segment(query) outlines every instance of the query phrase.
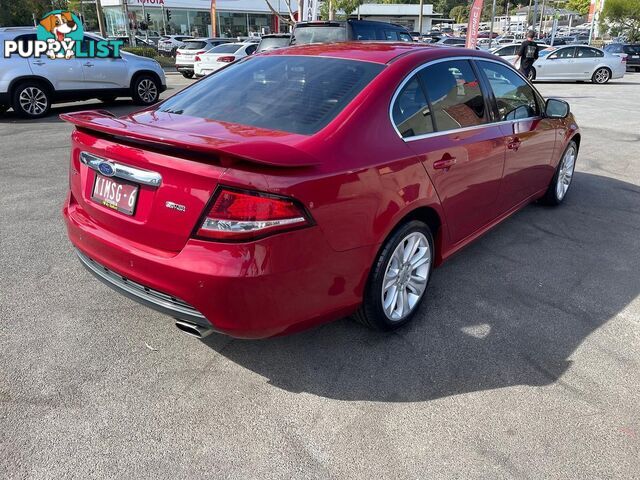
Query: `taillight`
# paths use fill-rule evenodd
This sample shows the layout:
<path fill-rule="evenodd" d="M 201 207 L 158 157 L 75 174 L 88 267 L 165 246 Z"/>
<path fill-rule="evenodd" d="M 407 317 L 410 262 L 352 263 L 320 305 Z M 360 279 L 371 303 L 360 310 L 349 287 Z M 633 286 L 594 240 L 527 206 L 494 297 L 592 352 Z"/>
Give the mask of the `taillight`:
<path fill-rule="evenodd" d="M 235 56 L 222 56 L 224 57 L 220 57 L 216 60 L 219 62 L 229 63 L 234 61 L 235 60 Z"/>
<path fill-rule="evenodd" d="M 200 58 L 197 54 L 195 57 L 195 61 L 201 61 L 201 56 Z"/>
<path fill-rule="evenodd" d="M 198 230 L 196 236 L 204 238 L 222 240 L 241 240 L 252 239 L 283 231 L 310 225 L 310 221 L 302 206 L 292 199 L 263 193 L 226 188 L 222 188 L 215 195 L 213 203 Z"/>

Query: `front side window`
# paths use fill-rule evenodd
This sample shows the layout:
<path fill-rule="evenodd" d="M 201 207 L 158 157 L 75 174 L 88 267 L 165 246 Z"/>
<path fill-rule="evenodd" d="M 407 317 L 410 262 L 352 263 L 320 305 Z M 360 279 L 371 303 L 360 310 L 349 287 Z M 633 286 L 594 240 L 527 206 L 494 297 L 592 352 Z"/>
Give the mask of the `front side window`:
<path fill-rule="evenodd" d="M 435 126 L 438 131 L 443 131 L 479 125 L 488 122 L 488 116 L 478 80 L 468 60 L 452 60 L 433 64 L 425 68 L 419 73 L 427 89 L 427 95 L 430 100 Z"/>
<path fill-rule="evenodd" d="M 400 41 L 408 42 L 412 42 L 413 40 L 413 39 L 410 34 L 409 34 L 405 32 L 398 32 L 397 34 Z"/>
<path fill-rule="evenodd" d="M 299 134 L 313 134 L 325 126 L 338 115 L 369 82 L 383 70 L 384 66 L 375 63 L 322 57 L 277 55 L 279 56 L 250 57 L 246 60 L 231 65 L 209 76 L 176 94 L 160 105 L 159 111 Z"/>
<path fill-rule="evenodd" d="M 549 55 L 549 59 L 563 59 L 572 58 L 574 57 L 575 47 L 569 47 L 571 48 L 566 48 L 560 49 L 553 53 Z"/>
<path fill-rule="evenodd" d="M 496 55 L 501 56 L 507 56 L 516 55 L 516 49 L 519 47 L 515 45 L 511 45 L 511 46 L 504 47 L 495 52 Z"/>
<path fill-rule="evenodd" d="M 426 134 L 434 131 L 429 106 L 417 76 L 415 74 L 412 79 L 405 85 L 396 98 L 392 110 L 393 121 L 402 137 L 405 138 Z"/>
<path fill-rule="evenodd" d="M 529 84 L 513 70 L 506 66 L 490 62 L 480 61 L 478 63 L 488 80 L 496 100 L 498 111 L 500 121 L 523 119 L 537 116 L 539 112 L 535 94 L 533 90 Z"/>

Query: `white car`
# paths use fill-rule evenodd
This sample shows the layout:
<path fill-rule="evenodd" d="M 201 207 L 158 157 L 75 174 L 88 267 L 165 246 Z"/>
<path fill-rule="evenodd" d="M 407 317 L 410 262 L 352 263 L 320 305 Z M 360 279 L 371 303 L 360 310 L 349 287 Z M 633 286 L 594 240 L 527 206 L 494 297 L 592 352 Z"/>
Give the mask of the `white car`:
<path fill-rule="evenodd" d="M 561 81 L 582 81 L 589 80 L 595 83 L 602 84 L 606 83 L 611 79 L 618 79 L 624 76 L 626 69 L 626 64 L 623 58 L 616 56 L 593 47 L 579 45 L 576 46 L 551 47 L 540 52 L 540 58 L 534 63 L 531 76 L 533 80 L 550 81 L 554 80 Z"/>
<path fill-rule="evenodd" d="M 164 35 L 159 38 L 158 44 L 158 53 L 170 56 L 174 54 L 178 48 L 185 46 L 185 41 L 193 38 L 192 36 L 184 35 Z"/>
<path fill-rule="evenodd" d="M 197 39 L 186 40 L 183 47 L 178 48 L 176 51 L 176 70 L 180 72 L 185 78 L 192 78 L 194 74 L 194 62 L 196 56 L 205 53 L 218 45 L 231 42 L 227 39 L 215 38 L 199 38 Z"/>
<path fill-rule="evenodd" d="M 112 50 L 108 58 L 85 58 L 51 59 L 45 55 L 37 57 L 25 58 L 15 55 L 4 58 L 4 40 L 33 41 L 37 38 L 35 27 L 18 28 L 14 27 L 0 28 L 0 109 L 0 113 L 11 106 L 18 115 L 29 118 L 37 118 L 45 116 L 53 103 L 84 100 L 97 98 L 105 102 L 111 102 L 117 97 L 131 97 L 139 105 L 150 105 L 158 101 L 160 93 L 166 89 L 165 73 L 159 63 L 152 59 L 121 51 L 117 57 Z M 94 42 L 101 39 L 85 33 L 83 42 Z M 82 49 L 88 52 L 88 46 Z"/>
<path fill-rule="evenodd" d="M 257 43 L 229 43 L 219 45 L 206 53 L 195 57 L 194 70 L 196 77 L 201 77 L 211 73 L 241 58 L 245 57 L 254 53 L 257 48 Z"/>
<path fill-rule="evenodd" d="M 521 46 L 521 43 L 512 43 L 508 45 L 502 45 L 495 48 L 491 49 L 491 53 L 495 55 L 499 56 L 510 63 L 514 64 Z M 539 50 L 542 50 L 548 48 L 548 45 L 541 43 L 537 43 Z"/>

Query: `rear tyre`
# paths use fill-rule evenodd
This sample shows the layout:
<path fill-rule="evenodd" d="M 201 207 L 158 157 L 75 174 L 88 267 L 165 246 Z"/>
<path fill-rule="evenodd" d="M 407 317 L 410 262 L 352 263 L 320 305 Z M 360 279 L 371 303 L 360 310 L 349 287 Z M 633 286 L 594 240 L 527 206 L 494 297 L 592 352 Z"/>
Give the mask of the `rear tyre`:
<path fill-rule="evenodd" d="M 416 313 L 425 293 L 430 278 L 434 255 L 433 237 L 429 227 L 422 222 L 414 220 L 399 227 L 387 240 L 377 257 L 370 275 L 364 294 L 363 303 L 354 316 L 356 320 L 369 328 L 386 331 L 394 330 L 408 323 Z"/>
<path fill-rule="evenodd" d="M 564 200 L 571 184 L 575 168 L 578 151 L 577 144 L 572 140 L 567 147 L 545 194 L 540 201 L 547 205 L 556 206 L 561 204 Z"/>
<path fill-rule="evenodd" d="M 193 78 L 194 74 L 194 72 L 184 71 L 182 72 L 181 72 L 183 76 L 184 77 L 189 79 Z"/>
<path fill-rule="evenodd" d="M 611 71 L 605 67 L 601 67 L 594 72 L 592 76 L 592 82 L 598 84 L 605 84 L 610 80 L 611 76 Z"/>
<path fill-rule="evenodd" d="M 160 87 L 157 80 L 153 76 L 144 74 L 136 77 L 132 83 L 132 97 L 135 103 L 142 105 L 150 105 L 155 103 L 159 100 Z"/>

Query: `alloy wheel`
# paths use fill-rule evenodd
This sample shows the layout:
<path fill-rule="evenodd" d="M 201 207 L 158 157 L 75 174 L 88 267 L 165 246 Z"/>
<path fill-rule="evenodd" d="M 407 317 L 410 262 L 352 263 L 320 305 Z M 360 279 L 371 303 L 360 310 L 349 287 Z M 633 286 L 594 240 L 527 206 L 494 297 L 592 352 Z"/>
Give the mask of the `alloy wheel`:
<path fill-rule="evenodd" d="M 35 116 L 43 114 L 48 109 L 48 100 L 46 95 L 42 89 L 34 86 L 30 86 L 23 89 L 20 93 L 18 99 L 21 109 L 30 115 Z"/>
<path fill-rule="evenodd" d="M 595 72 L 594 77 L 595 82 L 600 84 L 605 83 L 609 80 L 610 75 L 609 71 L 605 68 L 600 68 Z"/>
<path fill-rule="evenodd" d="M 571 183 L 574 171 L 576 156 L 576 149 L 572 144 L 564 154 L 558 174 L 556 185 L 556 195 L 558 200 L 562 200 L 566 194 Z"/>
<path fill-rule="evenodd" d="M 382 302 L 384 313 L 390 321 L 400 321 L 407 317 L 418 303 L 425 291 L 431 268 L 431 251 L 429 242 L 424 234 L 420 232 L 413 232 L 406 236 L 396 247 L 387 266 L 382 286 Z"/>
<path fill-rule="evenodd" d="M 150 79 L 146 78 L 141 80 L 138 84 L 137 88 L 137 92 L 140 98 L 146 103 L 152 103 L 156 101 L 158 95 L 158 91 L 155 82 Z"/>

